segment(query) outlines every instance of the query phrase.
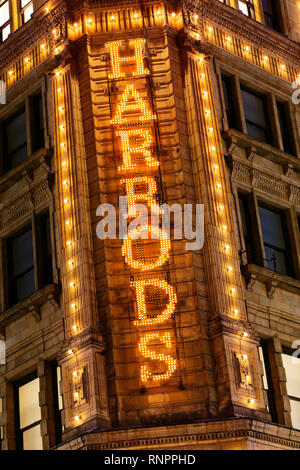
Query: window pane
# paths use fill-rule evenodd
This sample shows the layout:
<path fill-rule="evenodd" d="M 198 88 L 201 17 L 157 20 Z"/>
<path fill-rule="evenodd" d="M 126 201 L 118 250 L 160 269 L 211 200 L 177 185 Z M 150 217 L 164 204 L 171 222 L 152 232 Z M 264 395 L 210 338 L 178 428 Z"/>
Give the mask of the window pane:
<path fill-rule="evenodd" d="M 290 356 L 292 355 L 282 354 L 283 365 L 285 369 L 287 380 L 287 391 L 289 396 L 300 398 L 300 359 Z"/>
<path fill-rule="evenodd" d="M 25 110 L 24 110 L 11 120 L 6 123 L 6 132 L 7 150 L 8 154 L 13 152 L 20 147 L 24 146 L 27 141 L 26 126 L 26 121 Z"/>
<path fill-rule="evenodd" d="M 24 23 L 25 23 L 30 20 L 31 16 L 33 12 L 33 5 L 31 4 L 32 5 L 28 6 L 24 12 Z"/>
<path fill-rule="evenodd" d="M 5 41 L 9 35 L 10 33 L 10 25 L 7 25 L 7 26 L 3 28 L 2 33 L 2 41 Z"/>
<path fill-rule="evenodd" d="M 252 124 L 248 122 L 246 122 L 247 130 L 247 134 L 257 140 L 261 142 L 267 142 L 267 138 L 265 130 Z"/>
<path fill-rule="evenodd" d="M 260 216 L 263 235 L 264 243 L 266 243 L 282 249 L 286 248 L 283 230 L 282 223 L 281 214 L 265 208 L 263 207 L 259 207 L 259 212 Z"/>
<path fill-rule="evenodd" d="M 268 384 L 266 372 L 265 365 L 264 356 L 262 347 L 260 347 L 258 348 L 259 354 L 259 356 L 263 366 L 263 374 L 262 378 L 263 382 L 263 386 L 265 390 L 268 390 Z"/>
<path fill-rule="evenodd" d="M 290 398 L 291 412 L 292 426 L 297 429 L 300 429 L 300 402 L 295 400 L 291 400 Z"/>
<path fill-rule="evenodd" d="M 13 293 L 14 295 L 14 300 L 15 302 L 19 302 L 34 293 L 35 289 L 35 287 L 34 270 L 32 268 L 32 270 L 23 275 L 16 279 L 15 292 Z"/>
<path fill-rule="evenodd" d="M 30 229 L 12 240 L 12 251 L 11 255 L 12 261 L 12 271 L 14 276 L 18 276 L 34 266 L 33 255 L 32 230 Z"/>
<path fill-rule="evenodd" d="M 267 265 L 268 269 L 272 270 L 285 275 L 288 275 L 287 264 L 286 262 L 286 258 L 285 254 L 279 251 L 274 249 L 267 246 L 265 246 L 265 252 L 267 261 Z"/>
<path fill-rule="evenodd" d="M 244 105 L 245 115 L 246 120 L 259 126 L 265 128 L 266 126 L 265 112 L 264 107 L 264 103 L 263 99 L 247 91 L 242 89 L 241 91 Z"/>
<path fill-rule="evenodd" d="M 58 409 L 61 410 L 63 409 L 63 401 L 61 393 L 60 395 L 60 391 L 61 373 L 61 368 L 58 366 L 56 369 L 57 384 L 58 398 Z"/>
<path fill-rule="evenodd" d="M 0 7 L 0 26 L 1 26 L 7 22 L 8 22 L 10 18 L 9 13 L 9 3 L 8 1 Z"/>
<path fill-rule="evenodd" d="M 286 108 L 284 103 L 278 103 L 277 101 L 277 108 L 280 127 L 281 132 L 284 151 L 288 153 L 293 154 L 292 143 L 292 137 L 290 131 L 291 125 L 288 113 L 286 112 Z"/>
<path fill-rule="evenodd" d="M 40 428 L 40 424 L 38 424 L 38 425 L 23 432 L 23 450 L 43 450 L 41 432 Z"/>
<path fill-rule="evenodd" d="M 30 3 L 31 0 L 21 0 L 21 7 L 23 8 L 24 7 L 29 3 Z"/>
<path fill-rule="evenodd" d="M 39 403 L 39 379 L 37 378 L 19 387 L 19 406 L 20 426 L 20 430 L 38 421 L 40 421 L 41 417 L 41 413 Z"/>
<path fill-rule="evenodd" d="M 243 2 L 239 0 L 238 5 L 239 3 L 239 8 L 242 12 L 243 13 L 248 16 L 249 16 L 248 14 L 248 10 L 247 5 Z"/>

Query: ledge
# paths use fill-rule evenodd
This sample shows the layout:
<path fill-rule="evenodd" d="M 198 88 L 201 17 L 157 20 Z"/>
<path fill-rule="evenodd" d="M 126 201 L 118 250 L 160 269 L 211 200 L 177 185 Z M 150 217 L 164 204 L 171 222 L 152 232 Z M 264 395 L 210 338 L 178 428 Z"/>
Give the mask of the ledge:
<path fill-rule="evenodd" d="M 300 295 L 300 281 L 289 277 L 284 275 L 262 267 L 253 264 L 249 264 L 241 267 L 241 271 L 246 280 L 247 288 L 252 288 L 256 281 L 263 282 L 266 286 L 268 298 L 272 298 L 276 289 L 279 288 L 294 294 Z"/>
<path fill-rule="evenodd" d="M 265 143 L 257 141 L 257 140 L 241 132 L 234 129 L 231 129 L 221 135 L 226 143 L 228 155 L 232 154 L 234 148 L 238 146 L 246 150 L 247 160 L 252 161 L 255 155 L 256 154 L 282 166 L 285 172 L 285 168 L 293 169 L 300 172 L 300 159 L 284 152 L 277 148 Z"/>
<path fill-rule="evenodd" d="M 31 312 L 38 322 L 41 318 L 41 306 L 48 301 L 53 301 L 59 307 L 59 296 L 61 292 L 61 286 L 58 284 L 50 284 L 37 291 L 33 294 L 10 308 L 0 313 L 0 329 L 19 318 L 26 314 Z"/>
<path fill-rule="evenodd" d="M 29 156 L 26 160 L 16 167 L 10 170 L 4 174 L 0 178 L 0 192 L 3 192 L 13 185 L 19 181 L 24 178 L 31 182 L 33 178 L 33 171 L 41 166 L 45 166 L 48 173 L 50 170 L 50 162 L 52 155 L 52 151 L 48 149 L 42 148 L 33 154 Z"/>
<path fill-rule="evenodd" d="M 242 443 L 248 444 L 251 440 L 251 451 L 255 442 L 258 449 L 260 444 L 273 449 L 300 449 L 300 431 L 273 423 L 251 418 L 227 418 L 229 419 L 209 420 L 191 424 L 166 426 L 154 426 L 111 430 L 111 429 L 95 432 L 92 426 L 90 432 L 77 432 L 77 436 L 67 442 L 61 444 L 55 448 L 61 450 L 106 450 L 113 449 L 117 450 L 126 449 L 146 450 L 155 449 L 177 449 L 196 450 L 207 449 L 209 445 L 213 449 L 223 450 L 228 449 L 241 450 L 245 448 Z"/>

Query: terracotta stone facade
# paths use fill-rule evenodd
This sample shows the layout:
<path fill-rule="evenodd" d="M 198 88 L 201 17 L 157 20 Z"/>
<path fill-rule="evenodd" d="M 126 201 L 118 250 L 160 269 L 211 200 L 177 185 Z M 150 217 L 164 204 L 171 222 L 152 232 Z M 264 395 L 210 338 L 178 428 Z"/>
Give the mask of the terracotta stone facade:
<path fill-rule="evenodd" d="M 0 230 L 1 252 L 0 291 L 0 336 L 6 343 L 6 363 L 0 366 L 0 399 L 1 449 L 17 449 L 15 384 L 33 372 L 40 380 L 41 431 L 44 449 L 300 449 L 300 430 L 293 428 L 282 353 L 300 338 L 300 138 L 300 107 L 291 98 L 300 83 L 299 9 L 296 0 L 280 0 L 280 32 L 265 25 L 262 1 L 254 0 L 255 21 L 237 9 L 236 1 L 205 0 L 176 2 L 50 1 L 34 1 L 32 19 L 19 28 L 17 12 L 13 17 L 13 32 L 0 47 L 0 78 L 6 84 L 6 105 L 0 105 L 1 127 L 25 102 L 26 122 L 32 122 L 32 95 L 42 94 L 44 147 L 34 152 L 32 125 L 27 124 L 28 159 L 0 176 Z M 187 250 L 186 240 L 173 239 L 174 222 L 166 262 L 147 271 L 126 263 L 122 239 L 98 239 L 99 204 L 118 205 L 119 196 L 125 196 L 128 179 L 137 177 L 155 180 L 156 202 L 194 206 L 204 204 L 204 248 Z M 11 306 L 8 301 L 9 281 L 6 240 L 28 224 L 32 223 L 36 290 L 31 296 Z M 268 265 L 259 218 L 259 202 L 284 211 L 292 256 L 293 276 L 279 274 Z M 273 138 L 272 146 L 249 137 L 240 85 L 265 95 Z M 53 282 L 41 285 L 40 276 L 38 217 L 46 209 L 50 215 Z M 125 154 L 120 134 L 131 129 L 136 138 L 142 131 L 151 134 L 152 143 L 147 147 L 155 164 L 147 164 L 145 150 L 136 151 L 138 158 L 132 168 L 120 170 Z M 116 121 L 116 117 L 126 90 L 131 90 L 128 104 L 144 103 L 150 113 L 144 123 Z M 256 230 L 251 244 L 257 258 L 249 259 L 239 204 L 239 196 L 247 197 L 251 224 Z M 258 350 L 262 340 L 266 346 L 277 420 L 272 415 L 263 381 L 264 370 Z M 289 117 L 289 136 L 293 143 L 292 153 L 287 153 L 276 108 L 283 101 Z M 136 288 L 141 280 L 150 286 L 145 303 L 151 321 L 143 323 Z M 59 421 L 54 387 L 53 364 L 60 368 L 59 394 L 63 403 Z M 155 260 L 160 251 L 150 243 L 147 248 L 135 247 L 140 264 L 147 262 L 147 249 Z M 164 359 L 149 359 L 141 345 L 144 337 L 155 334 L 150 350 Z M 170 292 L 174 292 L 174 310 L 164 321 L 157 320 L 170 301 Z M 120 54 L 122 76 L 113 70 L 114 58 L 111 43 Z M 221 77 L 229 81 L 231 88 L 229 115 Z M 153 279 L 170 288 L 167 298 L 162 287 L 153 287 Z M 231 127 L 230 114 L 235 114 L 237 125 Z M 148 380 L 141 380 L 143 370 L 148 371 Z M 141 52 L 138 66 L 137 50 Z"/>

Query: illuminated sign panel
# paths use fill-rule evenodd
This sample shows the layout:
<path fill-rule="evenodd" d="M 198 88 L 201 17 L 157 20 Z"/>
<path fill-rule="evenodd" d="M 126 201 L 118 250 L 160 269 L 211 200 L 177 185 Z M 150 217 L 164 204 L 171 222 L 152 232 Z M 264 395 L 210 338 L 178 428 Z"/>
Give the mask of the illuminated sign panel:
<path fill-rule="evenodd" d="M 127 198 L 128 210 L 123 216 L 128 220 L 139 215 L 138 204 L 145 204 L 151 212 L 159 215 L 163 214 L 158 204 L 158 194 L 157 179 L 159 175 L 159 161 L 153 150 L 156 142 L 154 127 L 156 116 L 153 111 L 149 91 L 149 70 L 144 63 L 145 39 L 140 38 L 131 40 L 126 44 L 122 41 L 108 42 L 105 47 L 109 50 L 111 70 L 107 77 L 117 83 L 117 97 L 111 120 L 115 136 L 118 140 L 122 162 L 118 168 L 120 175 L 120 183 L 124 187 Z M 130 230 L 123 241 L 122 252 L 126 264 L 130 270 L 132 280 L 130 284 L 135 294 L 135 320 L 133 324 L 140 334 L 137 349 L 140 359 L 140 382 L 146 386 L 169 380 L 178 367 L 176 356 L 174 327 L 170 326 L 177 302 L 175 288 L 169 282 L 167 267 L 171 245 L 169 237 L 163 229 L 151 225 L 149 220 Z"/>

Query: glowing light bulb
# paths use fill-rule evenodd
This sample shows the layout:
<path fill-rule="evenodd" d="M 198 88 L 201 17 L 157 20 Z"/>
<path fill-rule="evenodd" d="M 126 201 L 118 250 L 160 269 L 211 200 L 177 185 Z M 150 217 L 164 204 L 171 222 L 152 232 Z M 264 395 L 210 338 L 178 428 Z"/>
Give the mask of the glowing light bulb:
<path fill-rule="evenodd" d="M 199 33 L 196 33 L 196 39 L 199 39 L 200 36 Z M 200 61 L 201 63 L 201 58 Z"/>
<path fill-rule="evenodd" d="M 205 73 L 201 73 L 201 78 L 205 78 Z"/>
<path fill-rule="evenodd" d="M 73 350 L 71 349 L 70 350 L 69 348 L 68 353 L 70 356 L 73 352 Z"/>
<path fill-rule="evenodd" d="M 45 47 L 45 44 L 42 44 L 41 47 L 41 49 L 45 49 L 46 45 Z"/>
<path fill-rule="evenodd" d="M 197 20 L 198 19 L 198 15 L 196 14 L 194 14 L 194 19 Z"/>
<path fill-rule="evenodd" d="M 247 354 L 244 354 L 243 357 L 245 360 L 248 358 Z"/>
<path fill-rule="evenodd" d="M 74 23 L 74 27 L 77 28 L 78 26 L 78 24 L 76 23 Z"/>
<path fill-rule="evenodd" d="M 246 377 L 246 381 L 250 382 L 248 381 L 250 381 L 250 376 L 248 374 Z"/>
<path fill-rule="evenodd" d="M 92 23 L 92 18 L 88 18 L 87 22 L 90 23 Z"/>
<path fill-rule="evenodd" d="M 223 211 L 224 209 L 224 205 L 220 205 L 219 207 L 219 211 Z"/>
<path fill-rule="evenodd" d="M 69 204 L 69 200 L 68 199 L 64 199 L 64 202 L 65 204 Z"/>
<path fill-rule="evenodd" d="M 77 377 L 78 374 L 77 371 L 73 371 L 73 376 L 76 377 Z"/>
<path fill-rule="evenodd" d="M 236 289 L 235 288 L 231 288 L 230 291 L 233 295 L 236 291 Z"/>
<path fill-rule="evenodd" d="M 70 285 L 70 287 L 75 287 L 75 282 L 71 282 Z"/>
<path fill-rule="evenodd" d="M 9 76 L 12 76 L 13 75 L 13 71 L 11 70 L 8 72 Z"/>
<path fill-rule="evenodd" d="M 264 56 L 263 59 L 264 61 L 268 61 L 268 56 Z"/>
<path fill-rule="evenodd" d="M 63 107 L 61 105 L 60 107 L 59 105 L 58 110 L 62 112 L 63 111 Z"/>
<path fill-rule="evenodd" d="M 53 35 L 57 34 L 56 33 L 56 29 L 53 29 L 52 32 Z"/>
<path fill-rule="evenodd" d="M 224 251 L 228 251 L 230 249 L 229 245 L 225 245 L 224 249 L 226 250 Z"/>
<path fill-rule="evenodd" d="M 255 402 L 255 401 L 252 397 L 252 399 L 249 399 L 249 402 L 252 406 Z"/>
<path fill-rule="evenodd" d="M 77 392 L 75 392 L 74 395 L 75 398 L 78 398 L 79 397 L 79 393 Z"/>
<path fill-rule="evenodd" d="M 246 333 L 245 331 L 243 334 L 244 337 L 247 337 L 248 335 L 247 331 Z"/>
<path fill-rule="evenodd" d="M 157 16 L 160 16 L 161 15 L 161 11 L 159 10 L 156 12 Z"/>
<path fill-rule="evenodd" d="M 228 36 L 227 35 L 226 40 L 228 43 L 231 42 L 231 38 L 232 37 Z"/>
<path fill-rule="evenodd" d="M 62 89 L 61 91 L 61 88 L 59 88 L 57 89 L 58 93 L 61 93 Z"/>
<path fill-rule="evenodd" d="M 286 68 L 284 64 L 282 64 L 281 67 L 282 70 L 286 70 L 284 69 Z"/>
<path fill-rule="evenodd" d="M 134 15 L 135 20 L 137 17 L 138 19 L 138 14 L 136 12 Z"/>
<path fill-rule="evenodd" d="M 247 52 L 249 52 L 250 48 L 249 46 L 245 46 L 244 50 Z"/>
<path fill-rule="evenodd" d="M 172 12 L 171 16 L 174 18 L 176 15 L 176 13 L 174 12 Z"/>
<path fill-rule="evenodd" d="M 67 220 L 66 223 L 67 226 L 70 226 L 71 225 L 71 221 L 69 220 Z"/>
<path fill-rule="evenodd" d="M 210 25 L 207 29 L 209 33 L 212 32 L 213 29 Z"/>
<path fill-rule="evenodd" d="M 45 9 L 46 13 L 50 12 L 49 11 L 49 8 L 47 6 Z"/>
<path fill-rule="evenodd" d="M 78 325 L 73 325 L 72 329 L 75 331 L 76 331 L 78 327 L 76 326 Z"/>
<path fill-rule="evenodd" d="M 223 225 L 222 227 L 225 232 L 227 229 L 227 225 Z"/>
<path fill-rule="evenodd" d="M 67 246 L 71 246 L 72 242 L 70 241 L 68 241 L 66 242 Z"/>
<path fill-rule="evenodd" d="M 71 304 L 71 307 L 74 309 L 76 309 L 76 304 L 72 303 L 74 304 Z"/>
<path fill-rule="evenodd" d="M 239 311 L 240 310 L 235 309 L 234 312 L 235 315 L 238 315 Z"/>
<path fill-rule="evenodd" d="M 29 58 L 27 57 L 23 60 L 25 60 L 25 63 L 29 63 Z"/>
<path fill-rule="evenodd" d="M 218 165 L 214 165 L 213 168 L 216 172 L 219 168 L 219 166 Z"/>
<path fill-rule="evenodd" d="M 115 16 L 113 14 L 111 17 L 111 21 L 115 21 Z"/>
<path fill-rule="evenodd" d="M 210 110 L 206 110 L 205 113 L 208 117 L 211 113 L 211 111 Z"/>
<path fill-rule="evenodd" d="M 203 94 L 204 97 L 207 97 L 208 93 L 207 91 L 204 91 Z M 201 62 L 201 59 L 200 60 Z M 203 60 L 203 59 L 202 58 L 202 60 Z"/>
<path fill-rule="evenodd" d="M 227 272 L 232 272 L 233 268 L 230 266 L 228 266 L 227 270 L 229 271 Z"/>
<path fill-rule="evenodd" d="M 68 263 L 70 266 L 73 266 L 74 264 L 72 260 L 69 260 Z"/>
<path fill-rule="evenodd" d="M 75 417 L 75 421 L 79 421 L 80 419 L 80 418 L 77 414 Z"/>

